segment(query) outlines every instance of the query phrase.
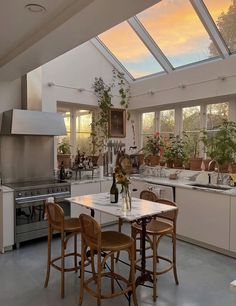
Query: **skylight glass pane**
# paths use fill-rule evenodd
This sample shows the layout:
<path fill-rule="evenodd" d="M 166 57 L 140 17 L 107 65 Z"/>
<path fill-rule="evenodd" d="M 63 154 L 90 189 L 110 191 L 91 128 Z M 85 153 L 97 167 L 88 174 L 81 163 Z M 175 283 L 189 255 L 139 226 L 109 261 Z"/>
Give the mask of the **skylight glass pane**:
<path fill-rule="evenodd" d="M 231 0 L 205 0 L 204 2 L 208 9 L 219 30 L 227 45 L 231 52 L 232 52 L 236 51 L 236 5 L 235 1 Z M 214 50 L 216 49 L 212 48 L 212 52 L 216 51 Z"/>
<path fill-rule="evenodd" d="M 132 29 L 127 22 L 124 22 L 99 35 L 99 38 L 113 54 L 123 65 L 131 75 L 135 78 L 146 76 L 150 74 L 161 72 L 164 70 L 160 65 L 155 59 L 139 38 Z"/>
<path fill-rule="evenodd" d="M 164 53 L 173 66 L 177 67 L 207 59 L 213 56 L 210 52 L 209 48 L 211 41 L 203 25 L 188 0 L 163 0 L 155 5 L 137 15 L 137 16 L 154 40 Z"/>

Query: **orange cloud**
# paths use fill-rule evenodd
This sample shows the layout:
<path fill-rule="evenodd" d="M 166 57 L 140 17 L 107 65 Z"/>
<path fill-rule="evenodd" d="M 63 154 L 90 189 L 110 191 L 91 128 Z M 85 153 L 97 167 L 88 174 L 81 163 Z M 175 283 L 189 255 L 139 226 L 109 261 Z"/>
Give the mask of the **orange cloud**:
<path fill-rule="evenodd" d="M 181 55 L 195 53 L 204 54 L 208 57 L 208 48 L 210 41 L 208 34 L 189 1 L 183 0 L 174 1 L 170 0 L 163 0 L 150 8 L 139 14 L 138 17 L 153 38 L 162 50 L 167 56 Z M 149 51 L 128 24 L 127 22 L 124 22 L 107 31 L 99 36 L 102 40 L 118 59 L 122 61 L 129 61 L 135 63 L 149 54 Z M 206 5 L 211 13 L 214 20 L 224 11 L 227 12 L 228 8 L 232 2 L 232 0 L 205 0 Z"/>

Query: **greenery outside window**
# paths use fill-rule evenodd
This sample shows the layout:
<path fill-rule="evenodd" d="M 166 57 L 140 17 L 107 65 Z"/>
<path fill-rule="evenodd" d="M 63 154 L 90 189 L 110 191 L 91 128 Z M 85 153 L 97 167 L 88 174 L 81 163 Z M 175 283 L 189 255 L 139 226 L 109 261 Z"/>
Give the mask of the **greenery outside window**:
<path fill-rule="evenodd" d="M 155 121 L 155 112 L 149 112 L 145 113 L 142 113 L 142 123 L 141 134 L 141 138 L 142 148 L 145 144 L 148 136 L 153 136 L 156 130 Z"/>
<path fill-rule="evenodd" d="M 174 135 L 175 125 L 175 110 L 173 109 L 169 109 L 171 110 L 164 110 L 160 111 L 160 134 L 164 137 L 169 139 L 171 135 Z"/>
<path fill-rule="evenodd" d="M 78 112 L 77 110 L 76 121 L 76 145 L 80 152 L 86 152 L 86 153 L 91 151 L 90 137 L 91 131 L 92 116 L 92 112 L 87 110 L 79 110 Z"/>
<path fill-rule="evenodd" d="M 208 104 L 207 107 L 206 112 L 207 116 L 206 121 L 207 119 L 207 130 L 211 130 L 211 131 L 215 130 L 222 124 L 224 120 L 228 120 L 229 116 L 229 103 L 225 102 L 225 103 L 212 104 Z"/>

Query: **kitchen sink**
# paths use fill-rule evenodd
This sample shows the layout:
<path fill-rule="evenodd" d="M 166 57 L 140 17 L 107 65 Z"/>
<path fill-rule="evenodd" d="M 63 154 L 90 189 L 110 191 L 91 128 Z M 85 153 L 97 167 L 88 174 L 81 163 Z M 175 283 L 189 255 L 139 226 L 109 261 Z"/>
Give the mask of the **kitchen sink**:
<path fill-rule="evenodd" d="M 233 188 L 229 186 L 218 185 L 210 184 L 206 184 L 194 183 L 192 184 L 188 184 L 194 187 L 201 188 L 212 189 L 225 191 L 223 190 L 229 190 Z"/>

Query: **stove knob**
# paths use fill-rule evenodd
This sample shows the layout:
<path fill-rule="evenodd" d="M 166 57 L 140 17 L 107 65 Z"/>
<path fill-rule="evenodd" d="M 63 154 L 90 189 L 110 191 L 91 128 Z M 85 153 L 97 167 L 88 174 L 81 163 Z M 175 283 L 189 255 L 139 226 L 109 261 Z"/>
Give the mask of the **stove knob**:
<path fill-rule="evenodd" d="M 22 195 L 21 191 L 20 193 L 19 191 L 18 196 L 21 197 Z"/>

